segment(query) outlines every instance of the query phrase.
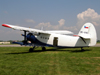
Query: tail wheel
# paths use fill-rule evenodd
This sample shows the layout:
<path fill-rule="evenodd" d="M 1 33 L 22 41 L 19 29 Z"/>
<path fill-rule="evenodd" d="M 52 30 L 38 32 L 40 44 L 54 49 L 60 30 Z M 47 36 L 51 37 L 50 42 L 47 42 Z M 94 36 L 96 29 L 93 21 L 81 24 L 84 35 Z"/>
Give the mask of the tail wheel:
<path fill-rule="evenodd" d="M 81 47 L 81 51 L 84 51 L 83 47 Z"/>

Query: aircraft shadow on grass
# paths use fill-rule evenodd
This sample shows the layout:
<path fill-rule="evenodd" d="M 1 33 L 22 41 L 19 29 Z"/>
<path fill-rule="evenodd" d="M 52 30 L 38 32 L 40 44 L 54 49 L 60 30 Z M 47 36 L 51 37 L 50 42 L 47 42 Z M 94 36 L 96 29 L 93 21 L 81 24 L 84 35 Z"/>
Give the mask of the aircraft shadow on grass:
<path fill-rule="evenodd" d="M 29 51 L 25 52 L 19 52 L 7 53 L 5 54 L 20 54 L 33 53 L 46 52 L 52 51 L 55 52 L 59 52 L 57 51 L 61 52 L 59 51 L 64 52 L 77 53 L 79 53 L 89 51 L 93 51 L 90 49 L 84 49 L 83 51 L 79 50 L 75 49 L 77 50 L 65 50 L 53 49 L 48 49 L 44 51 L 40 50 L 35 50 L 32 52 L 27 52 Z"/>

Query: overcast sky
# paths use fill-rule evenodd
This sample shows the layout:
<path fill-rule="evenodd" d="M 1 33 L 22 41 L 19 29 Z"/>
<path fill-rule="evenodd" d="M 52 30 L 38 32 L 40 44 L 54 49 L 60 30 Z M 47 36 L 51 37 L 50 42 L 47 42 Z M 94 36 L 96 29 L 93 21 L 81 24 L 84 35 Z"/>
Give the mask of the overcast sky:
<path fill-rule="evenodd" d="M 98 40 L 100 40 L 100 0 L 1 0 L 0 3 L 0 25 L 4 24 L 5 23 L 15 25 L 21 26 L 34 28 L 39 29 L 41 29 L 41 27 L 44 27 L 44 30 L 68 30 L 73 32 L 77 35 L 84 23 L 89 22 L 93 23 L 95 27 L 97 32 Z M 14 30 L 0 26 L 0 40 L 23 40 L 23 38 L 20 34 L 24 33 L 23 32 L 15 30 Z"/>

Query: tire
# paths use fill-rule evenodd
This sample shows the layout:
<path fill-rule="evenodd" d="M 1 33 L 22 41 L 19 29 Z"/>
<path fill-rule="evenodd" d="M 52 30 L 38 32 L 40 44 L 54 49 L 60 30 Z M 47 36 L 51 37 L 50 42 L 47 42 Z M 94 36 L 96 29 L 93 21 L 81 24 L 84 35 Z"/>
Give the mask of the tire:
<path fill-rule="evenodd" d="M 33 48 L 31 48 L 30 47 L 29 52 L 33 52 Z"/>
<path fill-rule="evenodd" d="M 44 47 L 42 47 L 42 51 L 45 51 L 47 49 Z"/>

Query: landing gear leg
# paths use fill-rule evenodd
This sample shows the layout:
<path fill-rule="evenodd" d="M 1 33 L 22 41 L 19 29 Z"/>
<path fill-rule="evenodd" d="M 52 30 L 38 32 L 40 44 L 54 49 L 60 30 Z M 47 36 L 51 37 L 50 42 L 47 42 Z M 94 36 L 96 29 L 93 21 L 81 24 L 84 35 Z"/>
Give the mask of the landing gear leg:
<path fill-rule="evenodd" d="M 47 49 L 44 47 L 42 47 L 42 51 L 45 51 Z"/>
<path fill-rule="evenodd" d="M 35 45 L 34 47 L 29 49 L 29 52 L 33 52 L 35 48 Z"/>
<path fill-rule="evenodd" d="M 84 51 L 83 47 L 81 47 L 81 51 Z"/>

